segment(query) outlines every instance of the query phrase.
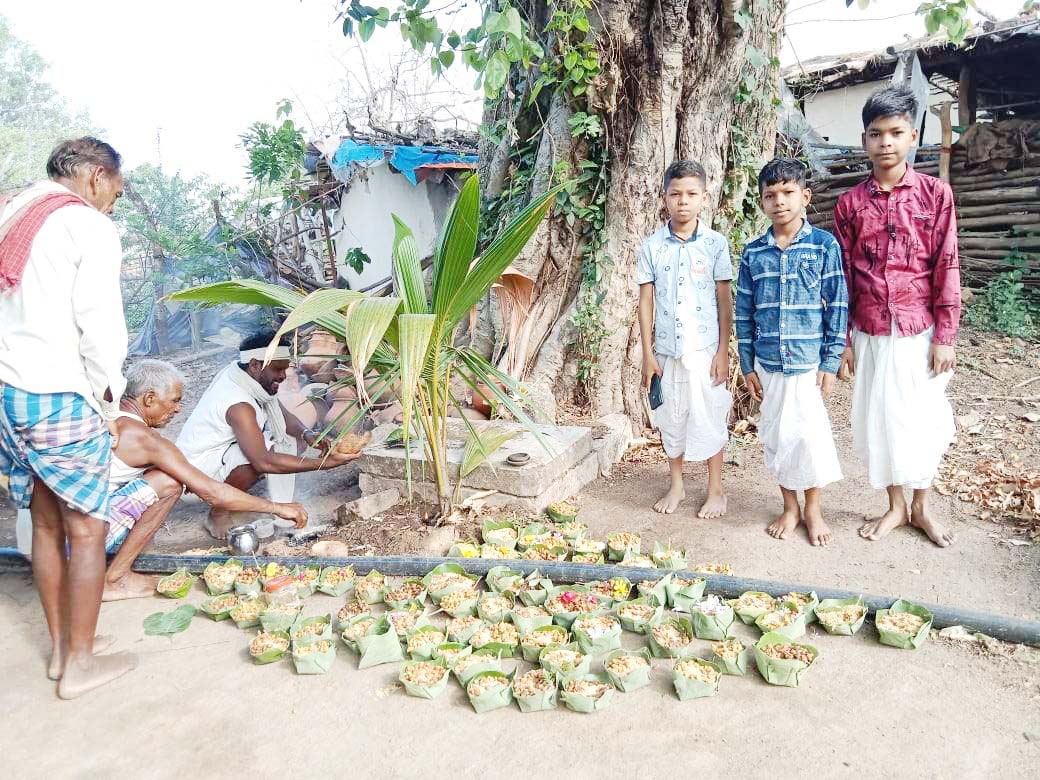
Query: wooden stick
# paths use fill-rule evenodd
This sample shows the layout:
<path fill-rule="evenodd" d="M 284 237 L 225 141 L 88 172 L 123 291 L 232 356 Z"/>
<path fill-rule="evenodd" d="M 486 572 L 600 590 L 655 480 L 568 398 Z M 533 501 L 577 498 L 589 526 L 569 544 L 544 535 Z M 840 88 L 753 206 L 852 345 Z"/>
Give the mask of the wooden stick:
<path fill-rule="evenodd" d="M 1005 203 L 1009 204 L 1020 201 L 1030 201 L 1040 198 L 1040 186 L 997 188 L 980 192 L 969 192 L 961 194 L 955 193 L 955 198 L 958 205 L 970 205 L 1000 203 Z"/>
<path fill-rule="evenodd" d="M 1014 385 L 1012 389 L 1016 389 L 1027 386 L 1037 381 L 1040 381 L 1040 375 L 1038 375 L 1019 383 Z"/>

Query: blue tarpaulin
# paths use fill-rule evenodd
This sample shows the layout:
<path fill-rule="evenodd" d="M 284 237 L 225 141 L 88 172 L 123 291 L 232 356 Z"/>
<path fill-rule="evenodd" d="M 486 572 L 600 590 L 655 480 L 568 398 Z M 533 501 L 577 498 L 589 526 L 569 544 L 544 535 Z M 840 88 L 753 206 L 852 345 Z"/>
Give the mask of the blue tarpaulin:
<path fill-rule="evenodd" d="M 387 159 L 400 172 L 414 185 L 418 183 L 416 170 L 424 166 L 451 163 L 461 163 L 476 166 L 479 157 L 474 154 L 461 154 L 456 151 L 433 146 L 377 145 L 359 144 L 347 138 L 341 143 L 330 164 L 334 171 L 342 170 L 353 164 L 359 164 L 366 167 Z"/>

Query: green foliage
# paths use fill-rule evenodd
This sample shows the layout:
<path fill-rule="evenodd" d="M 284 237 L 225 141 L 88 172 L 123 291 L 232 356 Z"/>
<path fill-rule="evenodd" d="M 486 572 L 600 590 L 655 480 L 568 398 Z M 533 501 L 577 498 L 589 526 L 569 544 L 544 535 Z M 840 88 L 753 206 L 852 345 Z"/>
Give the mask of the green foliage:
<path fill-rule="evenodd" d="M 348 250 L 345 255 L 344 261 L 354 272 L 358 274 L 362 273 L 365 265 L 371 263 L 371 258 L 361 247 L 355 247 Z"/>
<path fill-rule="evenodd" d="M 1000 274 L 986 284 L 965 311 L 965 319 L 971 324 L 981 328 L 998 332 L 1008 336 L 1034 340 L 1040 337 L 1040 300 L 1026 288 L 1023 280 L 1026 273 L 1026 256 L 1016 254 L 1008 257 L 1007 262 L 1016 267 Z"/>
<path fill-rule="evenodd" d="M 149 635 L 170 635 L 186 631 L 196 613 L 196 607 L 190 604 L 183 604 L 169 611 L 152 613 L 143 620 L 144 634 Z"/>
<path fill-rule="evenodd" d="M 6 19 L 0 15 L 0 192 L 16 189 L 45 177 L 45 163 L 51 151 L 61 140 L 96 132 L 86 114 L 74 111 L 46 80 L 47 64 L 31 45 L 14 36 Z"/>
<path fill-rule="evenodd" d="M 970 10 L 977 10 L 976 0 L 931 0 L 920 5 L 917 10 L 917 14 L 924 17 L 925 26 L 929 35 L 934 34 L 943 29 L 952 43 L 960 46 L 971 26 L 971 22 L 968 15 Z"/>
<path fill-rule="evenodd" d="M 403 39 L 419 52 L 428 53 L 431 70 L 436 76 L 459 60 L 478 73 L 475 88 L 483 87 L 486 97 L 496 99 L 503 93 L 511 66 L 520 65 L 529 70 L 537 65 L 545 55 L 541 45 L 531 37 L 529 25 L 522 17 L 518 9 L 506 2 L 494 5 L 486 3 L 480 24 L 464 30 L 441 26 L 440 19 L 435 14 L 438 9 L 429 9 L 429 0 L 405 0 L 394 9 L 364 5 L 355 0 L 340 0 L 344 36 L 351 37 L 356 33 L 363 42 L 367 42 L 378 28 L 384 28 L 393 23 L 397 25 Z"/>
<path fill-rule="evenodd" d="M 306 146 L 302 128 L 298 127 L 290 116 L 293 104 L 285 99 L 278 107 L 276 124 L 255 121 L 240 138 L 249 158 L 248 173 L 251 179 L 261 184 L 279 184 L 301 178 L 304 172 L 304 161 Z"/>

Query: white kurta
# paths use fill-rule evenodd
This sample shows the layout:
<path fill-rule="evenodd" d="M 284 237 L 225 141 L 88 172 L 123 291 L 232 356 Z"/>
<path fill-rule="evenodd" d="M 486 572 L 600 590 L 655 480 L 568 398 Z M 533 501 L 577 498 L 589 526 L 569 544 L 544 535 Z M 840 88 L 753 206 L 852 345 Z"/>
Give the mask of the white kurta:
<path fill-rule="evenodd" d="M 223 482 L 236 467 L 248 464 L 249 460 L 238 445 L 234 431 L 226 418 L 228 408 L 239 403 L 247 403 L 253 408 L 258 426 L 263 433 L 266 446 L 271 449 L 274 443 L 267 428 L 268 416 L 262 405 L 230 377 L 227 372 L 222 371 L 204 392 L 177 439 L 176 444 L 191 464 L 215 480 Z M 292 502 L 295 485 L 295 474 L 268 474 L 266 480 L 270 499 L 277 502 Z"/>
<path fill-rule="evenodd" d="M 895 335 L 872 336 L 854 329 L 855 378 L 852 406 L 852 425 L 855 450 L 868 466 L 869 481 L 876 490 L 895 485 L 924 490 L 932 485 L 942 457 L 955 435 L 953 410 L 944 393 L 954 372 L 932 375 L 929 366 L 929 353 L 932 341 L 932 328 L 915 336 L 902 337 Z"/>
<path fill-rule="evenodd" d="M 827 411 L 820 388 L 816 385 L 817 371 L 786 375 L 781 372 L 769 372 L 756 362 L 755 368 L 763 389 L 758 435 L 763 445 L 765 464 L 783 488 L 790 490 L 802 490 L 822 487 L 843 478 Z"/>
<path fill-rule="evenodd" d="M 127 349 L 127 333 L 123 312 L 119 277 L 123 255 L 117 230 L 109 217 L 86 205 L 71 205 L 60 208 L 47 217 L 33 242 L 29 259 L 18 287 L 0 295 L 0 381 L 31 393 L 76 392 L 107 419 L 114 419 L 126 384 L 121 372 Z M 68 188 L 47 180 L 34 185 L 12 199 L 0 215 L 0 222 L 36 197 L 50 193 L 69 193 Z M 111 390 L 111 401 L 104 400 L 107 390 Z"/>

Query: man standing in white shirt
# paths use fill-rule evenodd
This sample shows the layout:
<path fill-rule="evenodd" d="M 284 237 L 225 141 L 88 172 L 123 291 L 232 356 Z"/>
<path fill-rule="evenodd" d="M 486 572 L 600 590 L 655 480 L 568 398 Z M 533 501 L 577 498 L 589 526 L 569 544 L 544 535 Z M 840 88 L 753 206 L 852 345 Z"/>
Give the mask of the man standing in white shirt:
<path fill-rule="evenodd" d="M 111 641 L 95 635 L 105 576 L 105 542 L 109 500 L 108 479 L 116 432 L 115 419 L 126 382 L 121 374 L 128 344 L 119 284 L 122 254 L 117 230 L 108 217 L 123 188 L 119 156 L 109 144 L 87 137 L 63 142 L 52 153 L 46 166 L 49 178 L 0 203 L 0 472 L 8 477 L 10 494 L 18 506 L 32 509 L 32 568 L 53 644 L 48 676 L 59 681 L 58 696 L 72 699 L 113 680 L 136 667 L 136 657 L 127 653 L 95 655 Z"/>

